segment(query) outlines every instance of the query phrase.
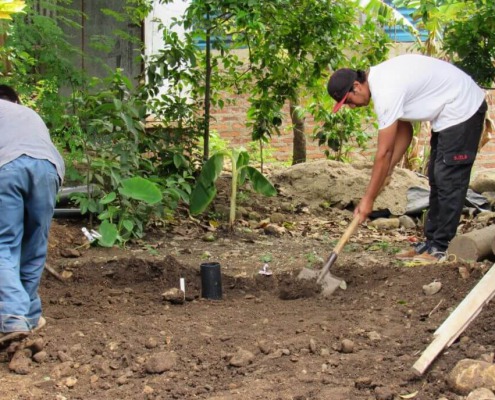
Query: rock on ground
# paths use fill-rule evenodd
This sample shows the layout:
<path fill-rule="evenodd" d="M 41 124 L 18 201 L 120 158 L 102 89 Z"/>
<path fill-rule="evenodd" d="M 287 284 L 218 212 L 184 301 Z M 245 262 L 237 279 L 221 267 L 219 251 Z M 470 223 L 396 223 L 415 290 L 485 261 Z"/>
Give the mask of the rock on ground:
<path fill-rule="evenodd" d="M 238 349 L 238 350 L 233 356 L 230 360 L 229 364 L 235 367 L 240 367 L 249 365 L 254 359 L 255 358 L 254 354 L 249 351 L 242 349 Z"/>
<path fill-rule="evenodd" d="M 449 384 L 453 391 L 461 395 L 465 395 L 478 388 L 484 388 L 495 389 L 495 365 L 483 361 L 468 359 L 464 359 L 459 361 L 449 375 Z"/>
<path fill-rule="evenodd" d="M 150 374 L 159 374 L 169 370 L 173 369 L 177 362 L 177 354 L 170 352 L 160 352 L 151 356 L 149 360 L 146 362 L 145 367 L 146 372 Z"/>
<path fill-rule="evenodd" d="M 473 391 L 467 396 L 466 400 L 493 400 L 495 399 L 495 395 L 494 394 L 491 390 L 484 388 L 480 388 Z"/>
<path fill-rule="evenodd" d="M 491 192 L 495 191 L 495 172 L 492 170 L 486 170 L 482 171 L 479 171 L 472 180 L 470 184 L 470 188 L 476 192 L 480 193 L 487 192 Z"/>

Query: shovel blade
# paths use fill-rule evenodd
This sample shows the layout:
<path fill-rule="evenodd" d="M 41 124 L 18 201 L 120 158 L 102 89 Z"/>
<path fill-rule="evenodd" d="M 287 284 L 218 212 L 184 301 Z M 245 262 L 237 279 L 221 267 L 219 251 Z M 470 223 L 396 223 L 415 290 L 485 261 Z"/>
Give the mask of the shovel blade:
<path fill-rule="evenodd" d="M 345 290 L 347 286 L 345 281 L 344 280 L 333 275 L 329 273 L 327 273 L 324 278 L 320 281 L 320 283 L 322 287 L 322 293 L 323 297 L 328 297 L 334 293 L 338 288 Z"/>
<path fill-rule="evenodd" d="M 322 276 L 319 284 L 321 287 L 321 293 L 324 297 L 328 297 L 332 295 L 338 288 L 346 289 L 346 283 L 344 280 L 333 275 L 327 271 L 323 277 Z M 303 268 L 300 272 L 297 278 L 300 279 L 315 280 L 321 277 L 321 272 L 307 268 Z"/>

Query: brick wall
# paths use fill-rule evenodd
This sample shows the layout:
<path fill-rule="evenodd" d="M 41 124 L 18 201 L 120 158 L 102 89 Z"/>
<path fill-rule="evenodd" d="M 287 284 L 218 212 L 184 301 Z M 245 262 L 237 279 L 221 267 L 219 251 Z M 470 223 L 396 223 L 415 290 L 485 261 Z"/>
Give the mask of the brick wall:
<path fill-rule="evenodd" d="M 220 137 L 228 141 L 232 147 L 238 147 L 242 146 L 247 147 L 251 141 L 251 129 L 246 127 L 246 117 L 248 106 L 248 102 L 239 97 L 235 106 L 225 106 L 222 110 L 212 109 L 212 119 L 210 129 L 217 131 Z M 284 110 L 285 118 L 280 129 L 281 135 L 274 134 L 268 145 L 273 157 L 278 161 L 291 161 L 293 152 L 292 143 L 292 132 L 288 106 Z M 311 119 L 307 117 L 306 122 L 307 152 L 307 158 L 313 160 L 325 157 L 323 147 L 319 147 L 317 142 L 312 137 L 313 123 Z"/>
<path fill-rule="evenodd" d="M 226 106 L 221 110 L 212 110 L 213 119 L 211 123 L 211 129 L 218 131 L 220 137 L 228 141 L 234 147 L 247 146 L 251 141 L 251 131 L 245 126 L 248 105 L 246 101 L 240 98 L 235 106 Z M 288 107 L 286 107 L 285 112 L 286 117 L 282 125 L 280 136 L 274 135 L 269 145 L 272 155 L 276 160 L 290 163 L 292 159 L 292 133 L 289 116 Z M 479 154 L 475 163 L 475 170 L 491 168 L 495 168 L 495 134 L 485 146 L 484 146 Z M 307 150 L 307 159 L 312 160 L 324 158 L 324 147 L 319 147 L 317 142 L 312 138 L 313 122 L 308 118 L 306 122 Z M 356 148 L 356 157 L 364 157 L 369 160 L 372 160 L 376 144 L 373 140 L 368 145 L 368 149 L 364 151 Z M 487 97 L 489 104 L 489 112 L 492 119 L 495 120 L 495 91 L 491 90 L 487 92 Z M 423 137 L 421 141 L 428 141 L 428 137 Z"/>

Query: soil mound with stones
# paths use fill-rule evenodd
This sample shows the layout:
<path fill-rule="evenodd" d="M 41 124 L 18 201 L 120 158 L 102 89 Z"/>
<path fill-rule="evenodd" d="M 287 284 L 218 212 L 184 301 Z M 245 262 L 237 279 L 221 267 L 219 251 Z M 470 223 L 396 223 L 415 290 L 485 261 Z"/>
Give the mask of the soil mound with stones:
<path fill-rule="evenodd" d="M 359 201 L 363 195 L 368 184 L 371 173 L 372 164 L 347 164 L 330 160 L 321 160 L 302 164 L 298 164 L 273 174 L 272 181 L 278 185 L 281 195 L 295 200 L 304 201 L 314 207 L 322 206 L 344 209 L 352 209 Z M 407 206 L 407 193 L 408 189 L 415 186 L 427 188 L 428 184 L 426 179 L 409 170 L 395 168 L 391 182 L 381 193 L 374 204 L 374 210 L 388 210 L 395 215 L 401 215 L 405 213 Z"/>

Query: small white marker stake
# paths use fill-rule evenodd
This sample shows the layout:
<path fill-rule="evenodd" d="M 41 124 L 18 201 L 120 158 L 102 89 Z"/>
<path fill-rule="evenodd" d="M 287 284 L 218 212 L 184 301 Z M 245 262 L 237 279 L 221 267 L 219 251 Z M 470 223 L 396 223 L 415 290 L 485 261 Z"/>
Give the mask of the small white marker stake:
<path fill-rule="evenodd" d="M 185 298 L 185 280 L 184 278 L 180 278 L 180 290 L 183 291 L 184 295 Z"/>

